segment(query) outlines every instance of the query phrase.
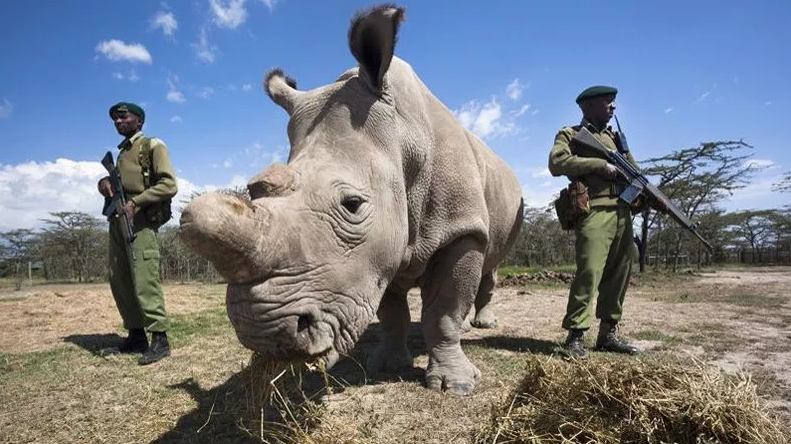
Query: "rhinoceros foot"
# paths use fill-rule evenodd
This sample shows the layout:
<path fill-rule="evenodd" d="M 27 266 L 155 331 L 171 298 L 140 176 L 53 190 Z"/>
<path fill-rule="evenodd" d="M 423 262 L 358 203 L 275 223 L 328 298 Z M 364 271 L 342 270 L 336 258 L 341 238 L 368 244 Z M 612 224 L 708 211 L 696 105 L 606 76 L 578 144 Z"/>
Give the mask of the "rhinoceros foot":
<path fill-rule="evenodd" d="M 485 307 L 475 314 L 474 319 L 470 323 L 473 327 L 483 329 L 491 329 L 497 327 L 498 323 L 493 310 L 488 307 Z"/>
<path fill-rule="evenodd" d="M 367 370 L 372 373 L 381 372 L 387 372 L 394 373 L 403 370 L 412 368 L 413 364 L 413 357 L 406 346 L 398 347 L 389 347 L 383 344 L 379 344 L 376 348 L 369 356 L 367 362 Z"/>
<path fill-rule="evenodd" d="M 459 346 L 443 350 L 438 350 L 430 352 L 430 358 L 428 367 L 426 371 L 426 382 L 429 389 L 440 391 L 445 391 L 451 394 L 458 395 L 467 395 L 471 394 L 480 378 L 481 374 L 478 368 L 470 362 Z"/>

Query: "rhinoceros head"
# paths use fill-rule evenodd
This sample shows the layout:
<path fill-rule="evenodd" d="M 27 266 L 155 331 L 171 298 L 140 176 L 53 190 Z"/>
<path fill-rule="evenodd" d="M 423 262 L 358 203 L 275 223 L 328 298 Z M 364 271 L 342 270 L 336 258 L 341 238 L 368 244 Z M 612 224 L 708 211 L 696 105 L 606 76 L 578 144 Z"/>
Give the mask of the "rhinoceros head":
<path fill-rule="evenodd" d="M 289 114 L 288 133 L 291 149 L 287 164 L 274 164 L 252 178 L 247 185 L 252 201 L 217 193 L 204 194 L 194 199 L 181 214 L 181 237 L 195 251 L 210 260 L 227 282 L 227 312 L 242 345 L 278 360 L 309 360 L 324 358 L 331 366 L 340 355 L 349 351 L 375 315 L 382 294 L 405 259 L 408 239 L 407 185 L 425 135 L 401 115 L 412 111 L 399 108 L 395 95 L 404 94 L 388 78 L 398 26 L 405 10 L 385 5 L 361 13 L 353 20 L 349 34 L 350 50 L 360 64 L 332 83 L 309 91 L 297 90 L 296 83 L 277 69 L 268 72 L 263 86 L 269 96 Z"/>

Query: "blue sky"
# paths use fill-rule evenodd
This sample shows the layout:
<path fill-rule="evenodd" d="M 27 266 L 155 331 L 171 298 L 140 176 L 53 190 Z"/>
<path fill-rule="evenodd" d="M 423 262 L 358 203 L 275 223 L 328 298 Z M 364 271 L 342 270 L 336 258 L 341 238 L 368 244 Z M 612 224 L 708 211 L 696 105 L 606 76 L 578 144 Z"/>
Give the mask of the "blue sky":
<path fill-rule="evenodd" d="M 346 42 L 349 21 L 355 11 L 372 3 L 363 1 L 247 0 L 140 1 L 123 3 L 95 0 L 43 0 L 1 3 L 0 14 L 0 230 L 37 226 L 47 211 L 80 210 L 98 214 L 102 205 L 94 184 L 103 172 L 98 160 L 119 142 L 106 110 L 120 99 L 143 104 L 148 115 L 144 133 L 161 138 L 168 144 L 183 196 L 195 191 L 241 184 L 269 163 L 287 158 L 286 113 L 266 97 L 260 85 L 266 70 L 279 65 L 305 89 L 324 85 L 355 64 Z M 789 196 L 770 192 L 770 184 L 791 168 L 788 139 L 784 130 L 789 117 L 791 66 L 788 60 L 790 2 L 783 0 L 751 2 L 728 0 L 642 2 L 625 0 L 605 2 L 575 1 L 405 1 L 407 19 L 401 28 L 396 54 L 409 62 L 436 96 L 509 163 L 520 176 L 528 203 L 543 206 L 567 181 L 547 176 L 546 158 L 558 127 L 579 122 L 580 112 L 572 99 L 591 84 L 610 84 L 620 88 L 617 113 L 637 159 L 662 155 L 709 140 L 742 139 L 755 147 L 754 159 L 767 167 L 752 185 L 725 204 L 728 210 L 779 207 Z"/>

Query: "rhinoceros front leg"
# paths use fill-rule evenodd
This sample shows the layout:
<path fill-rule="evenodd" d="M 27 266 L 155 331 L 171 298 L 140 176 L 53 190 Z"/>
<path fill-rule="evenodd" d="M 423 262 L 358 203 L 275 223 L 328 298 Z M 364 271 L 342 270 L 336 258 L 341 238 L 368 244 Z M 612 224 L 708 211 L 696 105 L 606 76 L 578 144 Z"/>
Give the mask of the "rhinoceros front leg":
<path fill-rule="evenodd" d="M 490 305 L 496 282 L 496 268 L 490 272 L 483 274 L 480 285 L 478 289 L 475 301 L 475 316 L 471 323 L 472 326 L 484 329 L 495 328 L 498 323 L 493 310 Z"/>
<path fill-rule="evenodd" d="M 367 360 L 367 367 L 369 372 L 378 372 L 382 371 L 393 372 L 412 367 L 413 363 L 413 357 L 408 349 L 407 344 L 410 322 L 410 316 L 407 299 L 408 290 L 404 290 L 391 283 L 387 288 L 377 311 L 377 315 L 381 324 L 380 342 Z"/>
<path fill-rule="evenodd" d="M 426 382 L 430 389 L 464 395 L 471 393 L 480 377 L 480 372 L 469 360 L 461 349 L 460 340 L 463 322 L 471 307 L 479 285 L 483 260 L 483 245 L 471 238 L 464 238 L 455 242 L 438 253 L 424 278 L 421 288 L 423 302 L 422 319 L 422 326 L 424 337 L 429 353 L 429 361 L 426 373 Z"/>

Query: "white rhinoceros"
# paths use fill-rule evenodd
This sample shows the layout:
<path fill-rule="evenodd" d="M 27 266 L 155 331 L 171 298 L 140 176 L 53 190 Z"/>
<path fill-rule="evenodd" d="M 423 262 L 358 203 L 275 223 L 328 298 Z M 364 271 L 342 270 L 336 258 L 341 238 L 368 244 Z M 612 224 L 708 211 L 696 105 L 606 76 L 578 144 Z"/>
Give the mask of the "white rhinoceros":
<path fill-rule="evenodd" d="M 368 360 L 369 371 L 396 371 L 414 365 L 406 343 L 410 321 L 407 290 L 420 286 L 422 299 L 421 327 L 430 358 L 425 374 L 428 388 L 460 394 L 470 394 L 481 374 L 465 355 L 459 343 L 465 319 L 475 303 L 474 327 L 492 327 L 496 321 L 489 305 L 495 283 L 496 269 L 513 243 L 522 223 L 522 189 L 515 174 L 488 146 L 461 125 L 454 115 L 433 95 L 407 63 L 393 55 L 396 37 L 405 9 L 388 6 L 378 6 L 357 14 L 350 27 L 349 46 L 359 64 L 330 84 L 308 91 L 297 90 L 295 82 L 276 69 L 267 74 L 263 87 L 272 100 L 289 113 L 288 133 L 291 149 L 287 164 L 273 164 L 250 180 L 248 187 L 252 202 L 218 193 L 201 194 L 183 211 L 180 222 L 183 240 L 198 253 L 211 261 L 227 282 L 227 311 L 241 344 L 272 359 L 306 361 L 325 359 L 329 367 L 350 350 L 377 314 L 382 332 L 380 343 Z"/>

